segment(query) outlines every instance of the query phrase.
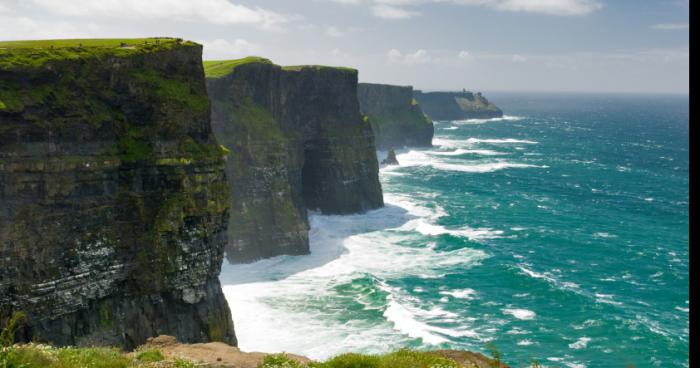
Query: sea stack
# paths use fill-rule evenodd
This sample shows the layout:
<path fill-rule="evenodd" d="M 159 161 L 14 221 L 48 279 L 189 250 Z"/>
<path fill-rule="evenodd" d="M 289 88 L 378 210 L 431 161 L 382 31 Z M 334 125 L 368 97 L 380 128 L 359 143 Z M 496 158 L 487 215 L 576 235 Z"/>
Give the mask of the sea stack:
<path fill-rule="evenodd" d="M 62 345 L 111 345 L 132 349 L 154 336 L 169 334 L 184 342 L 219 341 L 236 344 L 230 311 L 218 280 L 224 250 L 230 195 L 224 172 L 225 153 L 211 132 L 209 105 L 201 61 L 202 46 L 177 39 L 137 39 L 131 40 L 73 40 L 0 42 L 0 319 L 5 320 L 14 312 L 24 312 L 27 321 L 17 333 L 19 341 L 39 341 Z"/>
<path fill-rule="evenodd" d="M 229 241 L 226 251 L 228 261 L 238 263 L 285 254 L 296 255 L 309 253 L 307 210 L 317 210 L 324 214 L 348 214 L 383 207 L 382 189 L 379 181 L 375 142 L 370 125 L 361 116 L 357 98 L 357 71 L 353 69 L 315 66 L 280 67 L 265 59 L 251 57 L 239 60 L 205 62 L 208 89 L 212 104 L 213 129 L 218 139 L 231 150 L 226 169 L 232 194 L 229 227 Z"/>
<path fill-rule="evenodd" d="M 387 157 L 382 161 L 382 165 L 399 165 L 399 163 L 394 149 L 393 148 L 388 150 Z"/>

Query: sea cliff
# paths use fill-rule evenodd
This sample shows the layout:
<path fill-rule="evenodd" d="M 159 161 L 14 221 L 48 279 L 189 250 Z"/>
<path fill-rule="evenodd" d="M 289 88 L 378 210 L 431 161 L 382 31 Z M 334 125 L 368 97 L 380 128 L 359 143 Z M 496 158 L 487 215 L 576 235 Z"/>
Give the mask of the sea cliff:
<path fill-rule="evenodd" d="M 225 150 L 218 145 L 211 131 L 209 106 L 201 60 L 202 46 L 176 39 L 126 40 L 61 40 L 0 43 L 0 320 L 6 321 L 13 312 L 24 312 L 27 321 L 17 333 L 18 339 L 48 342 L 60 345 L 115 345 L 130 349 L 159 334 L 170 334 L 185 342 L 221 341 L 236 344 L 230 312 L 218 280 L 224 250 L 230 193 L 224 175 Z"/>
<path fill-rule="evenodd" d="M 382 190 L 379 181 L 374 139 L 370 125 L 361 116 L 357 98 L 357 71 L 353 69 L 316 66 L 280 67 L 262 58 L 248 58 L 239 60 L 205 62 L 207 86 L 212 103 L 212 125 L 218 140 L 231 150 L 226 169 L 232 193 L 229 227 L 229 244 L 226 248 L 227 259 L 232 262 L 244 262 L 285 254 L 297 255 L 309 253 L 307 210 L 317 210 L 325 214 L 345 214 L 361 212 L 383 206 Z"/>
<path fill-rule="evenodd" d="M 503 112 L 497 106 L 486 99 L 480 92 L 474 93 L 468 91 L 456 92 L 424 92 L 416 90 L 414 93 L 414 97 L 422 107 L 424 112 L 433 120 L 457 120 L 498 118 L 503 116 Z"/>
<path fill-rule="evenodd" d="M 358 89 L 358 97 L 362 113 L 367 115 L 371 124 L 375 136 L 377 148 L 384 149 L 407 147 L 431 147 L 434 130 L 432 121 L 426 117 L 413 95 L 413 88 L 409 86 L 398 86 L 378 84 L 360 83 Z"/>

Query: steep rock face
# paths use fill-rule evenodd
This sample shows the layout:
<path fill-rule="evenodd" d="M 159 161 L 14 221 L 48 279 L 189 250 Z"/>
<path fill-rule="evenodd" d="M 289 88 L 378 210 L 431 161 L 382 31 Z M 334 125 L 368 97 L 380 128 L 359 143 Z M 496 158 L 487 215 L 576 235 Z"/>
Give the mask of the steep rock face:
<path fill-rule="evenodd" d="M 358 87 L 358 97 L 362 113 L 368 116 L 375 136 L 377 148 L 384 149 L 406 147 L 420 147 L 431 146 L 434 133 L 433 122 L 425 116 L 421 108 L 413 96 L 413 88 L 409 86 L 401 86 L 361 83 Z"/>
<path fill-rule="evenodd" d="M 206 62 L 207 84 L 212 103 L 212 122 L 217 139 L 232 150 L 226 168 L 232 192 L 232 210 L 229 225 L 229 246 L 225 249 L 230 262 L 243 262 L 284 254 L 304 254 L 309 253 L 307 209 L 319 210 L 325 214 L 342 214 L 355 213 L 383 206 L 382 192 L 378 177 L 378 166 L 371 127 L 361 117 L 357 100 L 357 71 L 349 69 L 312 66 L 282 68 L 264 59 L 251 58 L 237 61 Z"/>
<path fill-rule="evenodd" d="M 474 93 L 466 91 L 458 92 L 433 92 L 425 93 L 418 90 L 414 92 L 414 97 L 422 107 L 424 112 L 433 120 L 456 120 L 497 118 L 503 116 L 503 112 L 495 105 L 487 100 L 480 92 Z"/>
<path fill-rule="evenodd" d="M 230 195 L 223 168 L 225 152 L 216 142 L 211 132 L 209 107 L 201 61 L 201 45 L 171 39 L 147 40 L 95 40 L 0 43 L 0 321 L 17 311 L 25 312 L 27 323 L 19 333 L 19 339 L 45 341 L 61 345 L 119 345 L 130 349 L 159 334 L 170 334 L 189 342 L 221 341 L 236 344 L 230 312 L 218 280 L 224 250 Z"/>

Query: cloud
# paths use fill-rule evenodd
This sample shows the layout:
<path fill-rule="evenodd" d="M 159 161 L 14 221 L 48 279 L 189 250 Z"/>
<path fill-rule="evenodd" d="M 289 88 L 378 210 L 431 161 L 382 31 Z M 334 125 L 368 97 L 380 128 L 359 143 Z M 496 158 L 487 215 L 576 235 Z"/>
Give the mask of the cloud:
<path fill-rule="evenodd" d="M 453 0 L 454 2 L 477 3 L 502 11 L 523 12 L 538 13 L 550 15 L 565 16 L 586 15 L 594 12 L 602 8 L 602 4 L 594 0 L 486 0 L 482 1 L 476 0 Z"/>
<path fill-rule="evenodd" d="M 478 6 L 500 11 L 533 13 L 558 16 L 577 16 L 590 14 L 603 8 L 603 4 L 596 0 L 369 0 L 365 1 L 359 0 L 330 0 L 338 3 L 358 5 L 371 2 L 373 15 L 383 19 L 406 19 L 419 16 L 420 12 L 406 8 L 429 4 L 447 4 L 465 6 Z"/>
<path fill-rule="evenodd" d="M 86 24 L 76 25 L 71 22 L 51 20 L 39 20 L 23 16 L 17 17 L 4 16 L 0 15 L 0 34 L 3 40 L 49 39 L 56 38 L 85 38 L 94 37 L 101 28 L 96 24 L 91 22 Z"/>
<path fill-rule="evenodd" d="M 425 64 L 430 63 L 434 61 L 432 57 L 427 50 L 423 49 L 419 49 L 414 52 L 403 55 L 398 49 L 392 49 L 387 52 L 387 58 L 390 63 L 399 63 L 407 65 Z"/>
<path fill-rule="evenodd" d="M 420 13 L 414 11 L 410 11 L 402 8 L 383 4 L 372 6 L 372 14 L 376 17 L 384 19 L 396 20 L 399 19 L 408 19 L 420 15 Z"/>
<path fill-rule="evenodd" d="M 472 54 L 465 50 L 463 50 L 458 53 L 458 58 L 463 61 L 468 62 L 474 61 L 474 57 Z"/>
<path fill-rule="evenodd" d="M 261 54 L 264 50 L 262 46 L 243 39 L 237 39 L 232 42 L 224 39 L 217 39 L 210 41 L 197 41 L 204 46 L 204 53 L 203 58 L 208 60 L 221 59 L 232 59 Z"/>
<path fill-rule="evenodd" d="M 185 0 L 44 0 L 29 0 L 34 4 L 40 7 L 45 11 L 64 16 L 83 17 L 103 16 L 116 18 L 143 19 L 173 19 L 185 21 L 202 21 L 218 25 L 249 24 L 265 29 L 279 29 L 284 24 L 288 22 L 289 18 L 283 15 L 257 7 L 253 8 L 241 5 L 234 4 L 226 0 L 201 0 L 195 1 Z"/>
<path fill-rule="evenodd" d="M 667 23 L 663 24 L 656 24 L 651 27 L 652 29 L 661 30 L 669 30 L 671 31 L 676 30 L 688 30 L 689 28 L 689 24 L 687 23 Z"/>

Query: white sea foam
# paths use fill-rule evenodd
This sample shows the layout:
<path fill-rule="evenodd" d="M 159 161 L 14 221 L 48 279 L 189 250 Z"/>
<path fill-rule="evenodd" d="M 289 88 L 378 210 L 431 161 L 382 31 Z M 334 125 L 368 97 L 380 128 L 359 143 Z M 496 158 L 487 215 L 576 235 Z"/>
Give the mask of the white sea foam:
<path fill-rule="evenodd" d="M 467 288 L 468 289 L 462 289 L 447 291 L 441 291 L 440 294 L 443 295 L 447 295 L 452 297 L 458 299 L 472 300 L 476 298 L 477 293 L 476 290 Z"/>
<path fill-rule="evenodd" d="M 453 230 L 447 229 L 443 226 L 431 224 L 421 219 L 413 221 L 410 221 L 401 228 L 405 230 L 412 229 L 424 235 L 432 236 L 445 235 L 450 235 L 458 237 L 463 237 L 474 241 L 498 238 L 503 234 L 503 231 L 489 228 L 479 228 L 461 227 L 463 228 Z"/>
<path fill-rule="evenodd" d="M 530 310 L 525 309 L 513 308 L 506 308 L 501 311 L 505 314 L 511 315 L 516 318 L 522 320 L 531 320 L 535 318 L 536 317 L 536 313 Z"/>
<path fill-rule="evenodd" d="M 491 150 L 481 149 L 466 149 L 460 148 L 453 151 L 428 151 L 427 153 L 432 155 L 445 156 L 458 156 L 467 154 L 471 154 L 487 156 L 491 156 L 506 155 L 506 153 Z"/>
<path fill-rule="evenodd" d="M 515 116 L 506 115 L 497 118 L 479 119 L 475 119 L 457 120 L 453 121 L 454 124 L 467 125 L 475 125 L 487 123 L 491 122 L 510 121 L 516 121 L 524 119 L 523 117 Z"/>
<path fill-rule="evenodd" d="M 587 337 L 580 337 L 576 342 L 569 344 L 569 348 L 577 350 L 586 348 L 591 340 L 591 338 Z"/>
<path fill-rule="evenodd" d="M 477 333 L 465 327 L 463 318 L 438 306 L 414 305 L 414 301 L 399 290 L 387 287 L 382 280 L 391 278 L 411 276 L 426 278 L 439 278 L 451 269 L 473 267 L 487 256 L 483 251 L 466 248 L 449 251 L 437 251 L 431 242 L 424 247 L 401 246 L 399 242 L 417 237 L 412 232 L 422 223 L 429 224 L 445 215 L 443 208 L 423 206 L 410 197 L 387 194 L 385 198 L 386 207 L 363 215 L 333 216 L 311 215 L 310 243 L 312 255 L 298 257 L 282 256 L 245 265 L 223 265 L 220 279 L 232 310 L 241 348 L 250 351 L 267 351 L 271 352 L 292 351 L 317 359 L 321 359 L 351 350 L 377 353 L 406 346 L 413 337 L 419 338 L 429 345 L 460 338 L 480 338 Z M 358 279 L 368 279 L 378 290 L 370 293 L 376 297 L 359 294 L 349 296 L 369 309 L 381 310 L 385 319 L 381 322 L 358 319 L 344 322 L 343 308 L 328 308 L 328 303 L 339 298 L 335 286 L 348 284 Z M 486 236 L 488 232 L 466 229 L 444 230 L 465 236 Z M 386 302 L 377 301 L 376 292 L 387 293 Z M 442 327 L 460 320 L 460 329 Z"/>
<path fill-rule="evenodd" d="M 389 166 L 382 169 L 382 172 L 389 171 L 393 171 L 405 167 L 431 167 L 438 170 L 471 173 L 487 173 L 506 169 L 523 168 L 548 168 L 548 166 L 527 164 L 507 161 L 502 159 L 498 159 L 489 161 L 481 160 L 472 160 L 468 161 L 462 160 L 456 160 L 441 158 L 424 151 L 410 151 L 405 153 L 401 153 L 396 156 L 401 166 Z"/>

